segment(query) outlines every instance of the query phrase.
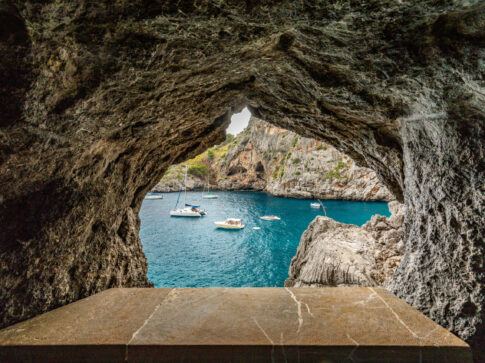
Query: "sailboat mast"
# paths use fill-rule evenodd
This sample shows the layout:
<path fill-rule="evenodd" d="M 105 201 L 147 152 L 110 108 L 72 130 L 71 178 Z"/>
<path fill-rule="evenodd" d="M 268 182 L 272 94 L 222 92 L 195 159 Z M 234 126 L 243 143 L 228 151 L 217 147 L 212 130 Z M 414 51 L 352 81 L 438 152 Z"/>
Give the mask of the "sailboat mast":
<path fill-rule="evenodd" d="M 188 165 L 186 165 L 186 167 L 184 179 L 184 207 L 185 209 L 186 201 L 186 179 L 187 175 Z"/>

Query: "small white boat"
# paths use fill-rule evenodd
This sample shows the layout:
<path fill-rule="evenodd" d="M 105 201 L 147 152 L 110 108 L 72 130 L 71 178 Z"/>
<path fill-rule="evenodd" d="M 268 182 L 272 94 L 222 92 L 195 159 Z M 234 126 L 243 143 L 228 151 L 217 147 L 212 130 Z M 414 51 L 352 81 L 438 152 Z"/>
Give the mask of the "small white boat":
<path fill-rule="evenodd" d="M 209 177 L 208 175 L 207 184 L 207 194 L 203 195 L 203 197 L 201 198 L 208 199 L 217 199 L 218 197 L 218 195 L 213 194 L 210 192 L 210 188 Z"/>
<path fill-rule="evenodd" d="M 207 214 L 205 210 L 197 208 L 198 206 L 191 205 L 186 203 L 186 186 L 185 182 L 187 175 L 188 166 L 187 164 L 183 181 L 184 197 L 184 207 L 180 208 L 177 208 L 182 190 L 182 188 L 179 192 L 176 203 L 174 209 L 170 211 L 170 216 L 177 217 L 200 217 Z"/>
<path fill-rule="evenodd" d="M 148 195 L 144 198 L 146 199 L 153 200 L 159 199 L 163 199 L 163 195 Z"/>
<path fill-rule="evenodd" d="M 314 202 L 309 204 L 311 205 L 310 206 L 313 208 L 319 209 L 320 207 L 320 203 Z"/>
<path fill-rule="evenodd" d="M 245 227 L 241 219 L 231 218 L 229 218 L 224 221 L 217 221 L 213 223 L 219 228 L 226 229 L 241 229 Z"/>
<path fill-rule="evenodd" d="M 258 227 L 253 227 L 253 230 L 259 230 L 262 228 Z"/>
<path fill-rule="evenodd" d="M 170 212 L 170 216 L 179 217 L 201 217 L 201 213 L 197 211 L 197 209 L 190 207 L 184 207 L 186 208 L 182 208 L 171 210 Z"/>
<path fill-rule="evenodd" d="M 259 217 L 264 220 L 272 221 L 273 220 L 279 220 L 282 218 L 272 215 L 267 215 Z"/>

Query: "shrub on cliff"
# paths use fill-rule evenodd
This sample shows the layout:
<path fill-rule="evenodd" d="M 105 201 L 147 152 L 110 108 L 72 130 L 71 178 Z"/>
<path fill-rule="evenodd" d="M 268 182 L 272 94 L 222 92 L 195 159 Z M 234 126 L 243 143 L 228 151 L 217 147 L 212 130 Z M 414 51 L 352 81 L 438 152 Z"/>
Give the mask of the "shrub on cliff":
<path fill-rule="evenodd" d="M 213 151 L 210 148 L 207 152 L 207 156 L 209 160 L 213 160 L 215 156 Z"/>
<path fill-rule="evenodd" d="M 199 177 L 203 177 L 208 175 L 208 170 L 207 166 L 202 164 L 197 164 L 199 165 L 194 165 L 189 167 L 188 169 L 188 173 L 195 176 Z"/>

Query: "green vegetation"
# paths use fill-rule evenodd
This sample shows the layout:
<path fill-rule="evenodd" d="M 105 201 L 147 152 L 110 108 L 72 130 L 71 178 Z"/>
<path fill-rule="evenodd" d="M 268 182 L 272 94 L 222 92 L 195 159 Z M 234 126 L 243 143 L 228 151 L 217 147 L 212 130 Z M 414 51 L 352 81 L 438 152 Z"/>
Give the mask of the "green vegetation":
<path fill-rule="evenodd" d="M 281 179 L 284 175 L 285 169 L 283 168 L 280 173 L 280 177 Z"/>
<path fill-rule="evenodd" d="M 280 167 L 279 165 L 276 165 L 275 168 L 276 171 L 278 171 Z"/>
<path fill-rule="evenodd" d="M 296 135 L 295 138 L 294 138 L 292 146 L 295 147 L 299 139 L 298 135 L 297 137 Z"/>
<path fill-rule="evenodd" d="M 300 175 L 301 174 L 300 171 L 296 171 L 295 174 L 296 175 Z"/>
<path fill-rule="evenodd" d="M 301 163 L 300 162 L 300 158 L 294 158 L 292 163 L 295 164 Z"/>
<path fill-rule="evenodd" d="M 235 137 L 231 134 L 226 134 L 226 140 L 221 144 L 213 147 L 182 164 L 174 165 L 169 168 L 161 180 L 163 182 L 179 182 L 183 179 L 183 175 L 185 171 L 185 166 L 188 165 L 188 173 L 200 178 L 205 178 L 209 173 L 211 169 L 211 165 L 214 165 L 224 160 L 227 156 L 227 152 L 235 145 L 236 141 Z"/>
<path fill-rule="evenodd" d="M 289 161 L 290 156 L 291 158 L 292 153 L 290 152 L 289 151 L 286 157 Z"/>
<path fill-rule="evenodd" d="M 341 174 L 341 170 L 347 167 L 349 165 L 347 163 L 340 161 L 339 161 L 335 167 L 335 168 L 331 170 L 326 174 L 325 178 L 328 179 L 338 179 L 345 178 L 349 177 L 347 175 L 343 175 Z"/>
<path fill-rule="evenodd" d="M 194 165 L 189 167 L 188 170 L 188 174 L 195 175 L 193 176 L 203 177 L 208 175 L 208 170 L 207 166 L 203 164 L 198 164 L 200 165 Z"/>
<path fill-rule="evenodd" d="M 226 138 L 222 145 L 226 145 L 232 142 L 234 139 L 235 138 L 233 134 L 227 133 L 226 136 Z"/>
<path fill-rule="evenodd" d="M 327 147 L 323 145 L 319 145 L 316 149 L 317 150 L 327 150 Z"/>
<path fill-rule="evenodd" d="M 339 170 L 340 170 L 348 166 L 348 164 L 344 162 L 340 161 L 337 164 L 336 169 Z"/>
<path fill-rule="evenodd" d="M 214 160 L 215 155 L 213 150 L 212 149 L 208 149 L 207 152 L 207 156 L 209 160 Z"/>
<path fill-rule="evenodd" d="M 308 168 L 308 163 L 305 163 L 304 166 L 307 170 Z"/>
<path fill-rule="evenodd" d="M 274 172 L 273 175 L 273 179 L 276 179 L 277 177 L 277 172 Z"/>

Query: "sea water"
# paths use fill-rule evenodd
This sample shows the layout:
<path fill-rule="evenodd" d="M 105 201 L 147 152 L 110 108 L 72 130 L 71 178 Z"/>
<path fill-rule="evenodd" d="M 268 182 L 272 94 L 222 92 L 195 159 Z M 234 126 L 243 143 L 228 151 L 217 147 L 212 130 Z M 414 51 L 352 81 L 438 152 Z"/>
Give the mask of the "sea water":
<path fill-rule="evenodd" d="M 323 214 L 323 210 L 311 208 L 309 204 L 315 200 L 306 200 L 274 197 L 265 193 L 251 192 L 227 192 L 217 191 L 218 199 L 202 199 L 203 192 L 187 192 L 187 202 L 198 205 L 207 210 L 208 214 L 200 218 L 170 217 L 169 212 L 175 205 L 179 193 L 165 193 L 164 199 L 152 200 L 144 199 L 140 213 L 141 223 L 140 236 L 148 263 L 148 278 L 158 287 L 282 287 L 287 276 L 291 260 L 295 254 L 302 234 L 315 217 Z M 361 226 L 375 214 L 390 216 L 387 203 L 381 202 L 333 201 L 323 201 L 328 216 L 340 222 Z M 227 218 L 241 218 L 246 227 L 241 230 L 225 230 L 216 228 L 213 221 L 222 221 Z M 272 213 L 280 217 L 281 221 L 265 221 L 258 217 Z M 183 202 L 183 193 L 180 198 L 179 207 Z M 252 227 L 261 227 L 257 231 Z"/>

